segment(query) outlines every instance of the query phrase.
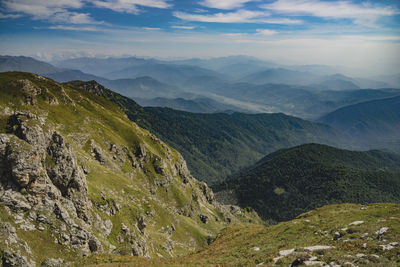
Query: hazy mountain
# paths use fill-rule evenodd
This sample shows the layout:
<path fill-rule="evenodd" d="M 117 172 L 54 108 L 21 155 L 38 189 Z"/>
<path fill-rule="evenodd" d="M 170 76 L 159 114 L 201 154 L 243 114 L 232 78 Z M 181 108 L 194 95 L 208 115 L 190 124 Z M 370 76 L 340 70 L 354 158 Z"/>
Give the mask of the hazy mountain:
<path fill-rule="evenodd" d="M 312 72 L 303 72 L 297 71 L 281 68 L 276 68 L 272 69 L 264 70 L 259 72 L 253 73 L 239 80 L 242 82 L 245 82 L 258 85 L 267 84 L 277 84 L 298 85 L 306 85 L 311 84 L 317 80 L 320 76 L 310 73 Z"/>
<path fill-rule="evenodd" d="M 287 66 L 286 68 L 297 71 L 304 72 L 308 72 L 313 73 L 319 75 L 331 75 L 342 72 L 341 71 L 340 69 L 341 68 L 324 65 L 312 64 L 308 64 L 310 65 L 303 65 Z"/>
<path fill-rule="evenodd" d="M 389 84 L 389 87 L 400 88 L 400 73 L 398 74 L 388 75 L 384 75 L 373 77 L 374 80 L 382 81 L 383 82 Z"/>
<path fill-rule="evenodd" d="M 126 79 L 108 80 L 104 82 L 104 85 L 128 97 L 136 99 L 137 98 L 145 98 L 168 97 L 173 97 L 182 96 L 186 93 L 180 89 L 174 86 L 166 84 L 147 76 L 143 77 L 139 77 L 134 79 Z"/>
<path fill-rule="evenodd" d="M 221 187 L 225 190 L 231 191 L 236 198 L 239 205 L 252 207 L 264 218 L 279 221 L 291 219 L 302 213 L 321 206 L 334 203 L 365 203 L 388 202 L 400 202 L 400 156 L 379 151 L 360 152 L 344 150 L 317 144 L 307 144 L 296 147 L 280 150 L 267 156 L 251 167 L 234 177 Z"/>
<path fill-rule="evenodd" d="M 351 78 L 345 76 L 340 74 L 333 74 L 335 75 L 331 75 L 320 78 L 316 83 L 309 85 L 312 87 L 316 88 L 316 90 L 330 90 L 334 91 L 349 90 L 353 90 L 360 89 L 360 87 L 356 85 L 356 81 Z"/>
<path fill-rule="evenodd" d="M 104 78 L 90 74 L 85 73 L 79 70 L 73 70 L 67 69 L 69 70 L 61 70 L 56 72 L 41 74 L 43 75 L 52 79 L 53 79 L 58 82 L 65 82 L 75 80 L 79 80 L 86 81 L 95 80 L 100 83 L 106 83 L 108 80 Z"/>
<path fill-rule="evenodd" d="M 330 125 L 339 130 L 348 134 L 354 138 L 354 139 L 368 147 L 384 147 L 400 151 L 400 96 L 370 101 L 344 107 L 326 115 L 319 119 L 319 121 Z"/>
<path fill-rule="evenodd" d="M 222 103 L 209 98 L 203 97 L 195 98 L 191 99 L 177 98 L 165 98 L 157 97 L 159 98 L 148 99 L 134 98 L 135 101 L 142 106 L 147 107 L 166 107 L 171 108 L 177 110 L 185 111 L 197 113 L 214 113 L 218 112 L 231 113 L 234 111 L 248 112 L 252 113 L 251 111 L 240 108 L 236 106 Z"/>
<path fill-rule="evenodd" d="M 20 56 L 0 56 L 0 72 L 11 71 L 21 71 L 30 72 L 38 74 L 42 73 L 42 74 L 59 72 L 62 69 L 57 68 L 52 65 L 42 61 L 40 61 L 30 57 Z"/>
<path fill-rule="evenodd" d="M 78 69 L 85 72 L 100 76 L 104 76 L 108 73 L 113 72 L 134 66 L 139 66 L 147 64 L 150 62 L 159 62 L 156 60 L 150 59 L 146 59 L 134 57 L 118 58 L 91 58 L 84 57 L 80 58 L 69 59 L 55 62 L 54 61 L 54 65 L 65 68 Z M 132 76 L 128 78 L 133 78 Z"/>
<path fill-rule="evenodd" d="M 176 64 L 191 65 L 200 67 L 210 69 L 229 76 L 235 79 L 243 77 L 252 73 L 272 68 L 276 68 L 280 66 L 279 64 L 273 62 L 260 60 L 254 57 L 244 56 L 230 56 L 226 57 L 222 57 L 207 59 L 197 59 L 177 60 L 172 62 Z"/>
<path fill-rule="evenodd" d="M 283 112 L 287 114 L 301 117 L 315 119 L 325 114 L 333 111 L 341 107 L 369 100 L 377 99 L 399 95 L 400 90 L 389 89 L 375 90 L 353 90 L 331 91 L 320 91 L 310 86 L 294 86 L 282 84 L 274 84 L 254 85 L 247 83 L 237 83 L 233 84 L 227 84 L 218 88 L 210 89 L 210 92 L 247 102 L 266 106 L 275 112 Z"/>
<path fill-rule="evenodd" d="M 142 76 L 149 76 L 158 80 L 162 82 L 170 84 L 179 86 L 196 77 L 201 77 L 201 79 L 207 79 L 207 77 L 213 78 L 216 77 L 221 77 L 221 74 L 217 73 L 213 71 L 194 66 L 179 65 L 151 63 L 147 63 L 139 66 L 131 66 L 127 68 L 120 70 L 115 71 L 105 74 L 104 76 L 110 79 L 135 78 Z"/>
<path fill-rule="evenodd" d="M 148 59 L 133 57 L 128 57 L 126 58 L 107 58 L 103 59 L 97 58 L 79 58 L 60 61 L 55 63 L 59 66 L 81 70 L 81 71 L 97 75 L 113 80 L 118 79 L 132 79 L 144 76 L 148 76 L 165 83 L 179 86 L 191 79 L 198 77 L 205 79 L 218 77 L 223 79 L 228 78 L 222 74 L 212 70 L 193 65 L 175 64 L 170 61 L 164 61 L 152 59 Z"/>

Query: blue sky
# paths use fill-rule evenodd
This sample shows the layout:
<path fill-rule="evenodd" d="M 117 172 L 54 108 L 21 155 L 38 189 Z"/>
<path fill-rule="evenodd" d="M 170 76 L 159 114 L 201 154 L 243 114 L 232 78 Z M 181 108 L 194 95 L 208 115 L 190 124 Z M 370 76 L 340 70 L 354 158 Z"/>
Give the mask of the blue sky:
<path fill-rule="evenodd" d="M 0 0 L 0 53 L 4 54 L 33 56 L 47 60 L 83 56 L 118 56 L 131 55 L 170 58 L 193 57 L 212 57 L 242 54 L 292 64 L 308 64 L 312 63 L 361 67 L 374 71 L 378 68 L 383 71 L 400 69 L 400 1 L 396 0 L 367 1 L 299 0 L 105 0 L 53 0 L 49 1 L 37 0 Z"/>

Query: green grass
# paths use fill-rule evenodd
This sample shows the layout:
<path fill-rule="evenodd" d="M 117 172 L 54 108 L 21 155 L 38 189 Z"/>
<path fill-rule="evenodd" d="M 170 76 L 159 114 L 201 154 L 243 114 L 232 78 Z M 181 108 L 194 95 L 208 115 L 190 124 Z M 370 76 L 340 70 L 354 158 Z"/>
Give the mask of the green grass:
<path fill-rule="evenodd" d="M 333 261 L 342 265 L 346 262 L 351 262 L 360 266 L 398 266 L 400 262 L 400 247 L 398 246 L 389 251 L 383 251 L 380 245 L 400 240 L 400 204 L 383 203 L 364 206 L 353 204 L 329 205 L 303 214 L 294 220 L 271 226 L 267 226 L 256 224 L 246 224 L 233 226 L 225 229 L 212 244 L 192 254 L 186 256 L 168 259 L 147 259 L 132 257 L 95 256 L 78 263 L 76 265 L 95 266 L 138 266 L 142 264 L 149 266 L 251 266 L 264 262 L 266 266 L 270 266 L 279 255 L 279 250 L 296 249 L 295 253 L 279 260 L 277 264 L 283 266 L 288 266 L 297 258 L 312 255 L 317 257 L 319 261 L 329 263 Z M 321 245 L 333 246 L 335 248 L 312 253 L 304 251 L 303 247 Z M 345 227 L 353 230 L 352 235 L 342 230 L 343 236 L 337 241 L 333 241 L 333 234 Z M 385 241 L 378 241 L 375 232 L 382 227 L 390 228 L 384 236 Z M 350 222 L 362 220 L 363 224 L 349 227 Z M 366 255 L 366 259 L 355 257 L 359 252 Z M 364 233 L 369 233 L 370 240 L 361 238 Z M 254 251 L 253 247 L 259 247 L 258 251 Z M 376 259 L 373 254 L 379 255 Z M 366 243 L 366 248 L 361 247 Z"/>

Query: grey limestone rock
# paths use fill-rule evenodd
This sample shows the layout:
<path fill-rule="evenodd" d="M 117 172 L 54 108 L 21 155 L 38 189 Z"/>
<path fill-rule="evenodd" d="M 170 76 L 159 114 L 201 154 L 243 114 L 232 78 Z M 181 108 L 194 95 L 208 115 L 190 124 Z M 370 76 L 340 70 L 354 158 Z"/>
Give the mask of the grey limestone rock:
<path fill-rule="evenodd" d="M 27 260 L 25 256 L 21 256 L 15 253 L 10 253 L 12 252 L 5 251 L 4 253 L 3 251 L 2 264 L 5 267 L 29 267 L 30 265 Z"/>

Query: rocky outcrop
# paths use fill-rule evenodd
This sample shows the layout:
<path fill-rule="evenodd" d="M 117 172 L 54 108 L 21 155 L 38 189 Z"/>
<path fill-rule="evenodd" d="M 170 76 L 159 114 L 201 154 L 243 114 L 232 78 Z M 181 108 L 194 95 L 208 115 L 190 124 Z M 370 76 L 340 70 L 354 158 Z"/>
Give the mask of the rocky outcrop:
<path fill-rule="evenodd" d="M 65 142 L 62 136 L 58 132 L 54 132 L 51 137 L 47 150 L 50 159 L 48 160 L 54 163 L 47 167 L 47 172 L 54 185 L 61 191 L 62 195 L 72 200 L 76 209 L 78 216 L 86 221 L 88 220 L 86 213 L 90 205 L 88 197 L 88 191 L 86 182 L 86 178 L 81 169 L 77 165 L 75 156 L 72 150 Z"/>

